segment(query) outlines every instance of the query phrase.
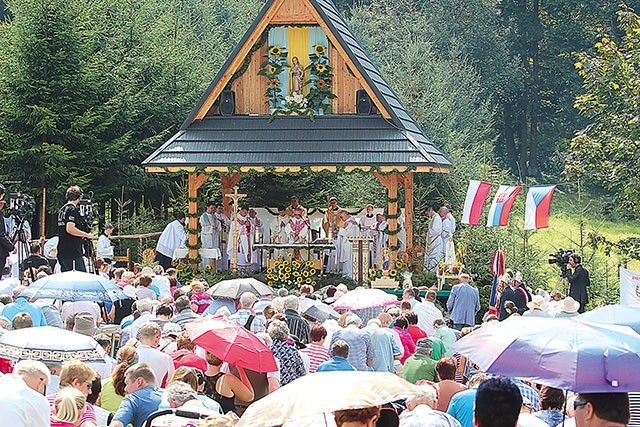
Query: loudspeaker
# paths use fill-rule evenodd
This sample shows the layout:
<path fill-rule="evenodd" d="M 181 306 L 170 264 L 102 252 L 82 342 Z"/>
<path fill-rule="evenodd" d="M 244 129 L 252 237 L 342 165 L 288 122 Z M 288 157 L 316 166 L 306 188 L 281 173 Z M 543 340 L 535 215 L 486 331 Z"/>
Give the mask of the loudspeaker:
<path fill-rule="evenodd" d="M 372 100 L 365 90 L 361 89 L 356 92 L 356 113 L 359 115 L 368 115 L 372 114 L 373 110 L 373 102 Z"/>
<path fill-rule="evenodd" d="M 224 116 L 229 116 L 235 114 L 235 92 L 231 90 L 223 90 L 219 98 L 219 106 L 220 114 Z"/>

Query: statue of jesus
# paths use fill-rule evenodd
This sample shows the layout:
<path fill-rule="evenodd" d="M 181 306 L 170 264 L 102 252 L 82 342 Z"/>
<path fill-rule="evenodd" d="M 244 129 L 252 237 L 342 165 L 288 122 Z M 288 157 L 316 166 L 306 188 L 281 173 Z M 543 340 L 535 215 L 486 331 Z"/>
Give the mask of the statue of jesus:
<path fill-rule="evenodd" d="M 293 56 L 292 61 L 290 76 L 290 94 L 302 94 L 304 79 L 304 67 L 300 63 L 298 57 Z"/>

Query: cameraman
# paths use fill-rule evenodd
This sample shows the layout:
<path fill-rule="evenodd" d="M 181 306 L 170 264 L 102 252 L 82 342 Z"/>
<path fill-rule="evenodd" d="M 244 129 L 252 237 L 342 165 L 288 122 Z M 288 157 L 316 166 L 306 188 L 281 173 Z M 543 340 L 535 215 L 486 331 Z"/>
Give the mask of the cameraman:
<path fill-rule="evenodd" d="M 3 272 L 7 256 L 14 250 L 14 246 L 10 239 L 7 235 L 5 227 L 4 214 L 1 212 L 4 208 L 6 201 L 4 200 L 5 192 L 5 187 L 0 183 L 0 272 Z"/>
<path fill-rule="evenodd" d="M 579 313 L 583 313 L 588 302 L 588 297 L 587 288 L 590 284 L 589 273 L 581 264 L 581 257 L 577 254 L 570 254 L 568 264 L 573 270 L 573 274 L 571 270 L 567 270 L 566 275 L 570 285 L 569 294 L 574 300 L 580 303 Z"/>
<path fill-rule="evenodd" d="M 77 207 L 83 194 L 82 189 L 78 186 L 70 186 L 66 192 L 66 197 L 67 203 L 60 210 L 58 216 L 58 232 L 59 240 L 57 248 L 58 251 L 57 256 L 62 272 L 74 270 L 79 271 L 86 271 L 83 256 L 83 239 L 94 239 L 93 235 L 77 228 L 82 224 L 79 211 Z"/>

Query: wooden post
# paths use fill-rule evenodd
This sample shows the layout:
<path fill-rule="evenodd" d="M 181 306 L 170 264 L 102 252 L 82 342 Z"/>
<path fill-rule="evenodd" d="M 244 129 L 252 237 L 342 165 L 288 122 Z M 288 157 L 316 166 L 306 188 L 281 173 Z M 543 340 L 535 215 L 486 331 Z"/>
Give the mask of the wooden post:
<path fill-rule="evenodd" d="M 204 183 L 208 179 L 208 175 L 198 172 L 188 175 L 188 195 L 189 199 L 188 204 L 188 228 L 193 230 L 198 228 L 198 205 L 196 199 L 198 195 L 198 190 Z M 195 246 L 198 242 L 198 234 L 190 231 L 188 235 L 188 241 L 190 246 Z M 188 252 L 189 259 L 193 260 L 198 257 L 198 250 L 194 248 L 189 248 L 189 254 Z"/>
<path fill-rule="evenodd" d="M 413 172 L 407 172 L 406 174 L 401 176 L 401 183 L 404 188 L 405 208 L 404 216 L 405 214 L 406 245 L 407 252 L 413 248 L 413 227 L 414 209 L 413 186 Z"/>
<path fill-rule="evenodd" d="M 222 194 L 223 196 L 222 200 L 224 212 L 227 217 L 231 219 L 232 217 L 231 212 L 232 210 L 228 203 L 232 200 L 228 196 L 232 191 L 233 187 L 236 186 L 241 179 L 241 175 L 238 171 L 228 175 L 221 175 Z M 239 208 L 235 205 L 234 210 L 236 210 Z"/>
<path fill-rule="evenodd" d="M 389 241 L 390 257 L 393 262 L 397 257 L 398 236 L 396 232 L 398 228 L 397 214 L 398 214 L 398 173 L 392 173 L 388 175 L 383 175 L 374 171 L 373 174 L 387 189 L 387 195 L 390 200 L 387 206 L 387 213 L 389 217 L 387 229 L 393 234 L 389 234 Z"/>

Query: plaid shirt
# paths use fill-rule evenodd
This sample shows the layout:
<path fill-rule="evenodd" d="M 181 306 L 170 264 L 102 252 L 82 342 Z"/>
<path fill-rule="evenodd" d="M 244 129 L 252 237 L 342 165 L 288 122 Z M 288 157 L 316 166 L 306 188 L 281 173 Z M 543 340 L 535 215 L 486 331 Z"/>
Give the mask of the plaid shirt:
<path fill-rule="evenodd" d="M 240 309 L 235 313 L 229 316 L 230 319 L 243 326 L 247 323 L 251 315 L 251 311 L 247 309 Z M 250 327 L 250 331 L 256 334 L 261 332 L 265 332 L 266 328 L 265 325 L 265 321 L 264 317 L 260 315 L 256 315 L 253 320 Z"/>
<path fill-rule="evenodd" d="M 525 384 L 521 380 L 514 378 L 510 378 L 519 389 L 524 400 L 528 400 L 532 405 L 535 412 L 540 411 L 540 397 L 537 391 L 533 388 Z"/>

